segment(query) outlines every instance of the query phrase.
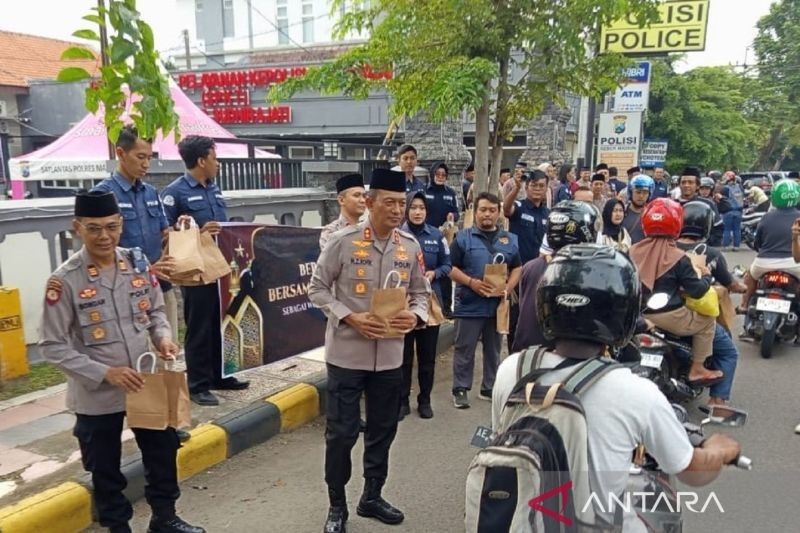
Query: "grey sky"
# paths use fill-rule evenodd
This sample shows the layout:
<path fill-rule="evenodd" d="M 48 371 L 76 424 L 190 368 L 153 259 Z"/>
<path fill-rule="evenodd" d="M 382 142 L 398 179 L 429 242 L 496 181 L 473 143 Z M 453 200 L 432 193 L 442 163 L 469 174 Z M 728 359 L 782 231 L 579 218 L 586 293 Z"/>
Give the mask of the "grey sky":
<path fill-rule="evenodd" d="M 758 19 L 767 13 L 773 0 L 711 0 L 710 13 L 706 51 L 689 53 L 683 69 L 689 69 L 698 66 L 742 63 L 745 59 L 746 50 L 755 35 L 755 25 Z M 0 19 L 0 29 L 67 39 L 74 30 L 90 23 L 80 19 L 93 6 L 97 4 L 96 0 L 16 0 Z M 193 20 L 178 20 L 174 8 L 175 3 L 171 0 L 138 0 L 137 4 L 145 19 L 153 26 L 158 50 L 177 50 L 182 44 L 181 31 L 194 23 Z M 753 60 L 753 52 L 747 52 L 749 60 Z"/>

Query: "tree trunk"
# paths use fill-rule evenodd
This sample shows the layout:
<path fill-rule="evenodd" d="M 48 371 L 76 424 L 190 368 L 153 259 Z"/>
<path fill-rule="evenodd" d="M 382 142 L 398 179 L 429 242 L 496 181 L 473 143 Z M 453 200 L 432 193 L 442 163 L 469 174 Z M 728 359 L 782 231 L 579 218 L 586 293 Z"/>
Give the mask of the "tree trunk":
<path fill-rule="evenodd" d="M 490 109 L 491 87 L 488 81 L 485 87 L 485 92 L 481 106 L 477 109 L 476 116 L 475 153 L 475 170 L 476 174 L 474 182 L 474 190 L 476 195 L 489 190 L 488 167 L 490 123 Z"/>
<path fill-rule="evenodd" d="M 768 142 L 760 151 L 758 161 L 753 170 L 759 170 L 766 169 L 770 164 L 773 154 L 777 147 L 780 138 L 783 132 L 783 126 L 777 126 L 770 132 L 770 136 Z"/>
<path fill-rule="evenodd" d="M 490 141 L 491 143 L 491 171 L 489 177 L 489 191 L 499 191 L 499 175 L 502 162 L 502 151 L 505 139 L 507 124 L 507 118 L 506 107 L 509 100 L 508 77 L 510 54 L 509 49 L 499 63 L 499 74 L 498 81 L 497 96 L 494 113 L 495 121 Z"/>
<path fill-rule="evenodd" d="M 793 148 L 791 145 L 787 144 L 787 145 L 783 150 L 780 156 L 776 161 L 771 170 L 774 171 L 779 171 L 784 161 L 790 154 Z"/>

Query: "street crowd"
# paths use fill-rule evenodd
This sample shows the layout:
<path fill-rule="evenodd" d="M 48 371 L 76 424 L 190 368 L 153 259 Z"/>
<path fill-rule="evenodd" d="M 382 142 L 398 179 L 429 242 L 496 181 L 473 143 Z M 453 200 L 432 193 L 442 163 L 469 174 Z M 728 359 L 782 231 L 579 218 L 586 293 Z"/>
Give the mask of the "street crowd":
<path fill-rule="evenodd" d="M 327 372 L 325 475 L 330 505 L 324 532 L 345 533 L 349 514 L 345 491 L 352 469 L 351 450 L 364 433 L 364 490 L 356 514 L 399 525 L 404 513 L 381 497 L 389 472 L 389 453 L 399 422 L 412 413 L 411 388 L 417 392 L 414 405 L 420 418 L 433 419 L 432 390 L 440 326 L 454 319 L 455 341 L 452 365 L 452 399 L 455 409 L 470 408 L 477 349 L 481 345 L 482 373 L 477 398 L 492 402 L 493 428 L 498 434 L 508 429 L 504 408 L 517 387 L 523 354 L 538 346 L 534 369 L 554 382 L 595 359 L 605 362 L 596 384 L 584 396 L 590 450 L 598 469 L 609 472 L 627 471 L 632 450 L 643 444 L 665 472 L 676 474 L 687 483 L 705 485 L 740 454 L 736 441 L 716 434 L 694 449 L 666 399 L 653 384 L 612 363 L 635 334 L 656 328 L 690 339 L 692 358 L 687 380 L 696 387 L 709 387 L 709 407 L 730 401 L 738 354 L 729 330 L 687 305 L 686 298 L 702 299 L 715 283 L 743 296 L 745 307 L 762 273 L 780 268 L 800 278 L 800 225 L 797 221 L 800 192 L 797 173 L 772 185 L 771 198 L 757 185 L 743 186 L 734 171 L 703 173 L 692 165 L 673 178 L 661 168 L 630 168 L 624 175 L 602 163 L 593 169 L 546 162 L 532 169 L 524 161 L 501 171 L 497 191 L 476 191 L 474 167 L 469 166 L 457 191 L 447 163 L 435 163 L 423 180 L 414 174 L 420 157 L 412 145 L 402 145 L 396 153 L 400 171 L 377 169 L 368 178 L 353 173 L 335 183 L 341 216 L 321 230 L 319 256 L 308 297 L 327 317 L 325 352 Z M 162 246 L 169 232 L 191 222 L 213 237 L 227 220 L 225 201 L 215 180 L 219 168 L 212 139 L 189 135 L 178 145 L 187 170 L 160 193 L 144 180 L 152 155 L 151 143 L 126 126 L 116 144 L 118 170 L 91 191 L 76 195 L 74 229 L 84 246 L 55 271 L 47 283 L 41 341 L 42 354 L 69 375 L 68 403 L 77 415 L 75 430 L 86 470 L 91 472 L 99 523 L 114 532 L 128 532 L 133 509 L 121 492 L 127 483 L 120 471 L 120 440 L 125 414 L 125 394 L 140 390 L 144 382 L 136 367 L 136 357 L 152 345 L 163 359 L 176 356 L 177 302 L 169 278 L 175 263 Z M 221 376 L 220 303 L 216 283 L 181 287 L 187 329 L 184 341 L 190 399 L 201 406 L 219 403 L 212 390 L 247 388 L 248 382 Z M 181 519 L 174 508 L 180 494 L 174 457 L 185 435 L 170 427 L 163 430 L 134 429 L 147 477 L 146 498 L 153 511 L 149 532 L 204 532 Z M 766 211 L 754 238 L 758 256 L 742 284 L 732 276 L 718 246 L 735 251 L 741 246 L 742 213 L 748 209 Z M 385 294 L 400 295 L 401 307 L 385 317 L 372 307 Z M 624 490 L 626 478 L 602 481 L 604 489 L 617 494 Z M 642 303 L 656 294 L 667 294 L 666 305 L 653 309 Z M 702 244 L 707 263 L 698 265 L 689 257 Z M 634 517 L 625 517 L 627 531 L 644 531 Z M 505 334 L 509 356 L 501 362 L 501 343 Z"/>

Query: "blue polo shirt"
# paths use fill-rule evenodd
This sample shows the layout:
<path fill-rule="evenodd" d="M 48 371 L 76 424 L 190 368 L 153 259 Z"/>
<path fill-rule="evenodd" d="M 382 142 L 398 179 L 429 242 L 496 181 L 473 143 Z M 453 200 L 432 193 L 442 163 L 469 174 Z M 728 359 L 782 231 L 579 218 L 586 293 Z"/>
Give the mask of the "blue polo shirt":
<path fill-rule="evenodd" d="M 174 225 L 181 215 L 189 215 L 193 217 L 197 224 L 201 228 L 210 221 L 224 222 L 228 220 L 223 196 L 221 191 L 215 182 L 210 180 L 203 186 L 189 174 L 185 174 L 168 185 L 162 192 L 162 200 L 167 219 L 170 225 Z"/>
<path fill-rule="evenodd" d="M 537 207 L 527 198 L 521 201 L 518 200 L 514 202 L 515 209 L 509 219 L 509 231 L 517 236 L 522 264 L 538 257 L 545 233 L 545 225 L 549 212 L 544 201 Z"/>
<path fill-rule="evenodd" d="M 438 185 L 434 183 L 427 188 L 425 192 L 427 211 L 426 223 L 439 229 L 447 220 L 447 217 L 451 212 L 454 216 L 454 221 L 458 221 L 459 217 L 459 212 L 456 192 L 450 187 L 446 185 Z"/>
<path fill-rule="evenodd" d="M 654 179 L 655 186 L 652 194 L 649 201 L 658 198 L 670 198 L 669 187 L 665 180 L 659 181 Z"/>
<path fill-rule="evenodd" d="M 169 227 L 161 200 L 155 187 L 138 179 L 132 183 L 116 171 L 111 177 L 104 180 L 94 187 L 92 191 L 112 192 L 116 198 L 124 221 L 119 245 L 126 248 L 140 247 L 151 263 L 157 262 L 161 255 L 162 232 Z"/>

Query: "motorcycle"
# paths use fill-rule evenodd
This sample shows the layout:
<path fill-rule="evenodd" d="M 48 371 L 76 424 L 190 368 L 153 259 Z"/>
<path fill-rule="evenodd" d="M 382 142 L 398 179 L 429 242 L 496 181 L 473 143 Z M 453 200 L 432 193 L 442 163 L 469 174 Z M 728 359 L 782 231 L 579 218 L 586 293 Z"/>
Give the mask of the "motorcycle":
<path fill-rule="evenodd" d="M 744 328 L 746 333 L 760 342 L 760 353 L 763 358 L 770 358 L 776 341 L 792 342 L 798 335 L 798 316 L 800 312 L 797 299 L 800 287 L 800 281 L 791 274 L 781 271 L 771 271 L 764 274 L 758 281 L 756 292 L 748 304 Z"/>
<path fill-rule="evenodd" d="M 674 477 L 661 471 L 656 460 L 644 451 L 635 454 L 633 467 L 631 467 L 627 492 L 634 495 L 632 506 L 641 520 L 646 524 L 647 530 L 656 533 L 681 533 L 683 526 L 680 494 L 677 490 Z M 678 419 L 683 425 L 693 447 L 701 447 L 705 439 L 704 430 L 705 425 L 718 425 L 728 427 L 742 427 L 747 419 L 747 412 L 727 406 L 716 405 L 711 407 L 708 417 L 698 425 L 691 423 L 687 411 L 682 406 L 673 404 L 673 409 Z M 752 460 L 741 454 L 732 464 L 738 468 L 746 470 L 752 470 Z"/>
<path fill-rule="evenodd" d="M 742 218 L 741 231 L 742 240 L 751 250 L 755 250 L 754 246 L 755 240 L 756 228 L 766 212 L 760 211 L 753 211 L 744 213 Z"/>

